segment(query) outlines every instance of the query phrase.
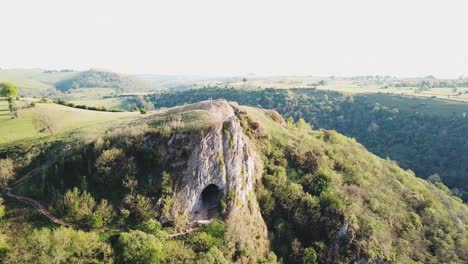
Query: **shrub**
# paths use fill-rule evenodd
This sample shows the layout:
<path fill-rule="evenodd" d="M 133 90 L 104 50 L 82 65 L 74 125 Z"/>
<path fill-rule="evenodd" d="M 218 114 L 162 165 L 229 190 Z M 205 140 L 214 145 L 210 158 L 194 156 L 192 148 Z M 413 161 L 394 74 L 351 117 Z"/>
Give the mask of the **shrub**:
<path fill-rule="evenodd" d="M 78 188 L 75 187 L 72 191 L 68 190 L 63 197 L 63 201 L 64 211 L 67 217 L 75 221 L 88 220 L 91 218 L 95 204 L 94 198 L 86 191 L 80 192 Z"/>
<path fill-rule="evenodd" d="M 303 263 L 306 264 L 314 264 L 318 263 L 317 260 L 317 255 L 314 249 L 315 248 L 310 247 L 308 249 L 307 247 L 304 251 Z"/>
<path fill-rule="evenodd" d="M 17 242 L 10 253 L 6 257 L 6 263 L 113 263 L 113 255 L 111 247 L 106 243 L 102 241 L 96 233 L 90 232 L 76 231 L 70 228 L 61 227 L 53 230 L 45 228 L 34 230 L 24 239 Z"/>
<path fill-rule="evenodd" d="M 150 219 L 146 221 L 144 221 L 137 226 L 137 230 L 138 229 L 146 233 L 158 236 L 159 237 L 163 231 L 162 232 L 162 227 L 160 223 L 154 219 Z"/>
<path fill-rule="evenodd" d="M 124 199 L 124 205 L 128 208 L 130 212 L 130 216 L 132 216 L 133 220 L 139 223 L 150 220 L 156 216 L 151 203 L 150 199 L 142 195 L 138 194 L 129 194 Z"/>
<path fill-rule="evenodd" d="M 321 172 L 317 174 L 308 174 L 304 177 L 303 181 L 303 185 L 305 190 L 313 195 L 319 196 L 322 193 L 327 191 L 330 187 L 332 182 L 330 177 L 325 174 Z"/>
<path fill-rule="evenodd" d="M 121 233 L 116 243 L 116 250 L 120 263 L 161 263 L 165 258 L 165 253 L 163 250 L 163 244 L 161 240 L 154 236 L 140 231 L 135 231 L 131 233 Z"/>
<path fill-rule="evenodd" d="M 13 160 L 9 158 L 5 158 L 7 159 L 0 159 L 0 187 L 4 187 L 8 185 L 8 183 L 14 176 L 14 169 Z"/>
<path fill-rule="evenodd" d="M 113 207 L 104 199 L 102 199 L 99 204 L 99 205 L 96 206 L 92 215 L 92 219 L 91 226 L 97 228 L 104 226 L 109 223 L 110 223 L 114 214 L 113 211 Z"/>
<path fill-rule="evenodd" d="M 195 260 L 196 255 L 194 251 L 182 241 L 172 240 L 168 240 L 170 241 L 165 241 L 164 246 L 165 263 L 196 263 Z M 199 262 L 202 263 L 213 263 L 211 262 Z"/>
<path fill-rule="evenodd" d="M 5 213 L 5 207 L 3 203 L 3 199 L 1 197 L 0 199 L 0 219 L 4 217 Z"/>

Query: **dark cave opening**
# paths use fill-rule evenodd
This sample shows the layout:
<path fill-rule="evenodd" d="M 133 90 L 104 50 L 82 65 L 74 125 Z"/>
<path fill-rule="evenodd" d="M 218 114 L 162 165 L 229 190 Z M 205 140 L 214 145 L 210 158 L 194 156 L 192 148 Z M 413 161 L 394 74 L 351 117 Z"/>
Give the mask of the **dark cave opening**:
<path fill-rule="evenodd" d="M 205 208 L 209 210 L 218 207 L 221 197 L 221 190 L 214 184 L 210 184 L 203 190 L 201 196 L 204 209 Z"/>

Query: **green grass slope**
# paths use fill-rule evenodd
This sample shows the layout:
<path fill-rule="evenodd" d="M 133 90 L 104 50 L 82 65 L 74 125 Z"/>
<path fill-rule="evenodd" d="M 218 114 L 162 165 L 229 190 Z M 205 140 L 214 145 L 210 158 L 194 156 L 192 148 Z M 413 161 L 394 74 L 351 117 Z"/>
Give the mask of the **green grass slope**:
<path fill-rule="evenodd" d="M 448 195 L 448 188 L 442 184 L 434 185 L 415 176 L 413 172 L 401 169 L 394 162 L 380 158 L 369 152 L 353 139 L 344 136 L 334 131 L 312 131 L 305 122 L 292 123 L 281 125 L 274 121 L 272 112 L 249 107 L 241 107 L 247 112 L 245 126 L 263 152 L 265 165 L 264 177 L 257 191 L 258 198 L 261 202 L 262 213 L 273 235 L 272 243 L 277 254 L 293 262 L 294 257 L 289 256 L 296 246 L 311 247 L 319 254 L 320 263 L 343 262 L 360 259 L 374 261 L 381 260 L 392 263 L 463 263 L 468 261 L 468 233 L 466 229 L 468 222 L 468 208 L 459 198 Z"/>
<path fill-rule="evenodd" d="M 262 216 L 268 227 L 271 250 L 285 263 L 394 263 L 466 263 L 468 259 L 468 207 L 459 199 L 449 195 L 448 189 L 442 184 L 434 185 L 415 176 L 411 171 L 402 169 L 392 161 L 380 158 L 366 150 L 361 144 L 334 131 L 312 129 L 302 120 L 285 122 L 277 112 L 225 103 L 224 108 L 233 107 L 250 144 L 254 147 L 259 157 L 256 166 L 262 173 L 256 181 L 254 194 L 259 202 Z M 50 208 L 79 225 L 89 225 L 90 218 L 73 218 L 74 214 L 90 215 L 89 211 L 80 209 L 90 205 L 77 199 L 75 213 L 61 209 L 61 200 L 66 190 L 76 187 L 87 191 L 81 199 L 105 199 L 113 205 L 115 215 L 105 223 L 99 221 L 100 227 L 122 228 L 106 241 L 106 234 L 102 236 L 106 244 L 128 235 L 122 229 L 138 229 L 157 236 L 157 232 L 144 226 L 149 217 L 162 222 L 161 215 L 154 212 L 161 194 L 167 199 L 176 191 L 171 183 L 177 175 L 175 162 L 182 164 L 189 153 L 178 155 L 174 161 L 165 146 L 178 137 L 196 137 L 206 132 L 220 113 L 212 111 L 211 100 L 152 112 L 139 120 L 133 116 L 113 120 L 108 127 L 98 122 L 96 112 L 63 112 L 63 125 L 73 127 L 78 124 L 85 136 L 80 139 L 63 139 L 63 146 L 58 143 L 38 153 L 37 160 L 29 163 L 22 158 L 21 164 L 38 165 L 54 157 L 61 157 L 47 168 L 43 168 L 42 177 L 36 177 L 18 190 L 19 194 L 50 202 Z M 224 232 L 201 231 L 175 239 L 157 238 L 166 255 L 164 263 L 175 263 L 182 258 L 187 263 L 212 263 L 214 259 L 225 259 L 227 248 L 236 246 Z M 255 252 L 238 248 L 234 255 L 239 259 L 249 259 Z M 176 219 L 172 226 L 166 227 L 164 231 L 173 232 L 184 219 Z M 201 257 L 213 251 L 218 253 L 210 260 L 200 261 Z M 40 107 L 58 107 L 56 111 L 66 111 L 63 107 L 52 105 L 40 105 Z M 114 248 L 116 256 L 122 255 L 122 247 Z M 11 244 L 13 255 L 18 253 L 17 244 Z M 94 119 L 90 127 L 88 131 L 85 124 Z M 276 263 L 273 258 L 261 263 Z M 136 252 L 137 247 L 131 249 L 128 255 Z M 110 113 L 114 119 L 119 114 Z M 70 149 L 75 151 L 71 154 L 66 154 Z"/>
<path fill-rule="evenodd" d="M 5 82 L 5 81 L 13 83 L 19 87 L 21 95 L 33 95 L 35 96 L 48 95 L 52 94 L 55 90 L 54 83 L 58 82 L 65 79 L 69 78 L 76 74 L 76 72 L 68 71 L 47 71 L 40 69 L 2 69 L 0 72 L 0 82 Z"/>
<path fill-rule="evenodd" d="M 20 118 L 16 119 L 12 119 L 9 114 L 6 100 L 0 100 L 0 145 L 4 145 L 15 141 L 39 138 L 50 136 L 48 132 L 38 132 L 33 123 L 35 116 L 44 114 L 50 117 L 53 127 L 53 133 L 58 134 L 75 129 L 110 121 L 139 115 L 137 113 L 127 112 L 118 113 L 94 111 L 80 109 L 68 107 L 51 103 L 44 104 L 40 103 L 34 107 L 22 108 L 20 111 Z M 26 107 L 27 101 L 19 101 L 18 104 Z"/>

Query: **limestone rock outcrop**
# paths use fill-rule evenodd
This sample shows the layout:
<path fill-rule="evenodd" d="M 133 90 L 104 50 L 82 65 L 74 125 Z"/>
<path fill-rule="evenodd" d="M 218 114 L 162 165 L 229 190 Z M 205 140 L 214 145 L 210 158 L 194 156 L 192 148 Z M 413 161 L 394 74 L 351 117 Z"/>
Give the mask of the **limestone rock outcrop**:
<path fill-rule="evenodd" d="M 260 212 L 254 191 L 254 184 L 257 177 L 261 177 L 262 169 L 262 164 L 256 153 L 255 149 L 243 131 L 240 121 L 236 115 L 236 107 L 223 100 L 199 102 L 196 107 L 203 108 L 210 113 L 210 125 L 205 130 L 192 133 L 175 133 L 168 143 L 169 152 L 185 153 L 185 158 L 179 158 L 180 162 L 177 166 L 177 180 L 174 184 L 174 202 L 173 211 L 174 215 L 186 214 L 192 221 L 207 220 L 215 216 L 223 219 L 228 223 L 230 230 L 228 234 L 232 243 L 232 253 L 242 247 L 247 247 L 261 255 L 268 250 L 267 229 Z"/>

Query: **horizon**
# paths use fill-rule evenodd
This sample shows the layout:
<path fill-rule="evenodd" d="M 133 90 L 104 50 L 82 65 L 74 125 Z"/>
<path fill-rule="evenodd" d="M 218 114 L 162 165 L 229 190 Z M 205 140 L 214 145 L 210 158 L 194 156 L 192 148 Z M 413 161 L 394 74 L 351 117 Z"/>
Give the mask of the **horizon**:
<path fill-rule="evenodd" d="M 195 77 L 218 78 L 223 78 L 246 77 L 251 76 L 259 78 L 284 77 L 286 78 L 291 77 L 328 78 L 334 77 L 335 78 L 351 78 L 372 76 L 387 77 L 399 79 L 419 79 L 434 78 L 440 80 L 447 80 L 464 79 L 468 78 L 468 76 L 461 75 L 457 77 L 443 77 L 437 76 L 433 74 L 429 74 L 424 76 L 403 76 L 379 74 L 368 74 L 346 75 L 324 75 L 306 74 L 302 75 L 296 74 L 292 74 L 288 75 L 284 74 L 258 74 L 254 73 L 238 74 L 217 74 L 196 74 L 184 73 L 180 74 L 176 73 L 132 73 L 115 71 L 111 69 L 98 68 L 78 69 L 74 69 L 70 67 L 51 69 L 53 68 L 43 68 L 39 67 L 29 68 L 22 67 L 8 68 L 3 67 L 2 68 L 0 64 L 0 71 L 4 70 L 6 71 L 25 70 L 23 71 L 31 70 L 54 71 L 70 70 L 76 72 L 92 71 L 93 70 L 97 71 L 110 72 L 130 76 L 164 76 Z"/>
<path fill-rule="evenodd" d="M 47 0 L 38 2 L 25 0 L 6 0 L 2 5 L 2 19 L 11 23 L 2 23 L 2 32 L 11 41 L 3 41 L 0 45 L 1 68 L 77 69 L 104 68 L 114 72 L 130 74 L 213 76 L 243 76 L 253 73 L 259 76 L 347 76 L 387 75 L 402 78 L 416 78 L 431 75 L 444 79 L 454 79 L 468 75 L 468 37 L 462 34 L 468 19 L 463 13 L 467 6 L 464 1 L 454 0 L 446 2 L 417 0 L 410 3 L 402 0 L 379 2 L 369 0 L 349 1 L 335 0 L 324 3 L 311 3 L 307 1 L 295 1 L 288 3 L 277 1 L 249 1 L 223 2 L 210 0 L 196 1 L 137 1 L 137 5 L 129 1 L 71 1 Z"/>

